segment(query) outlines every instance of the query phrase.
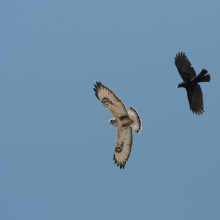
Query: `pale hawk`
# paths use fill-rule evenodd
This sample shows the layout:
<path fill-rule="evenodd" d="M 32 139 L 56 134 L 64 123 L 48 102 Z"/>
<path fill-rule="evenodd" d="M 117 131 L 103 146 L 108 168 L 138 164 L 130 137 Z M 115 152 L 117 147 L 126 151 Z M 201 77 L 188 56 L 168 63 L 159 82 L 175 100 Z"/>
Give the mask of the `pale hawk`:
<path fill-rule="evenodd" d="M 115 146 L 115 150 L 113 158 L 117 164 L 117 166 L 119 166 L 124 169 L 125 165 L 128 160 L 131 153 L 133 141 L 133 137 L 132 128 L 135 132 L 139 133 L 142 128 L 142 123 L 140 119 L 139 115 L 136 110 L 132 107 L 127 111 L 125 106 L 121 100 L 115 95 L 113 91 L 112 91 L 101 83 L 102 82 L 98 82 L 94 85 L 95 87 L 94 89 L 96 97 L 102 102 L 104 106 L 110 110 L 114 117 L 114 118 L 109 120 L 109 122 L 117 128 L 117 136 Z"/>

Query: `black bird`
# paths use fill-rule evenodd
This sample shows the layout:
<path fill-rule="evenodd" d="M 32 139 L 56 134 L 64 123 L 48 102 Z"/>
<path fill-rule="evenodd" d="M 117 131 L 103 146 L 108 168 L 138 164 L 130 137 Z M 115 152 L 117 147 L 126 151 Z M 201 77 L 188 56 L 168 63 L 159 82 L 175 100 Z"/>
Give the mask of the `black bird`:
<path fill-rule="evenodd" d="M 176 88 L 183 87 L 186 89 L 190 107 L 194 115 L 194 113 L 197 115 L 203 114 L 204 110 L 203 101 L 203 96 L 201 88 L 199 84 L 197 83 L 202 82 L 210 82 L 211 78 L 206 69 L 202 69 L 202 70 L 198 76 L 196 76 L 196 73 L 193 67 L 191 67 L 191 63 L 183 52 L 178 52 L 174 58 L 175 60 L 175 64 L 178 70 L 180 75 L 184 81 L 177 86 Z"/>

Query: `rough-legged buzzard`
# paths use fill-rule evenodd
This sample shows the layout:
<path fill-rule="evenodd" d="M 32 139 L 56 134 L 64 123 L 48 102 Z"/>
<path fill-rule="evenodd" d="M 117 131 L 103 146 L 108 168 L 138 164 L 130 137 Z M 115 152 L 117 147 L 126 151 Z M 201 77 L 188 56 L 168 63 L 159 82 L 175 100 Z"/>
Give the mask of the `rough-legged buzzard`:
<path fill-rule="evenodd" d="M 117 164 L 117 166 L 119 166 L 124 169 L 125 165 L 128 160 L 131 153 L 133 141 L 133 137 L 132 128 L 135 132 L 139 133 L 142 128 L 142 123 L 140 119 L 139 115 L 136 110 L 132 107 L 127 111 L 125 106 L 121 100 L 115 95 L 113 91 L 112 91 L 101 83 L 102 82 L 98 82 L 94 85 L 95 87 L 94 89 L 96 97 L 102 102 L 104 106 L 110 110 L 114 117 L 112 120 L 111 118 L 109 122 L 117 128 L 117 136 L 115 146 L 115 150 L 113 158 Z"/>

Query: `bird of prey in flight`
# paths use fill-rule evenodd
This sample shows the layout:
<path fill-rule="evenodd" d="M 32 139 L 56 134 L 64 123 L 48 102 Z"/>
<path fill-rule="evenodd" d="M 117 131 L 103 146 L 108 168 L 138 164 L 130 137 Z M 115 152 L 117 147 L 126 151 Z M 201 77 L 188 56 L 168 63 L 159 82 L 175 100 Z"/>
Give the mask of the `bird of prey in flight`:
<path fill-rule="evenodd" d="M 125 106 L 121 100 L 114 94 L 114 92 L 100 82 L 96 82 L 96 84 L 94 84 L 94 89 L 96 97 L 102 102 L 104 106 L 110 110 L 114 117 L 115 118 L 109 119 L 109 123 L 113 125 L 117 128 L 117 136 L 115 144 L 115 149 L 114 153 L 113 158 L 117 164 L 117 166 L 119 166 L 124 169 L 125 165 L 128 160 L 131 153 L 133 142 L 133 137 L 132 128 L 135 132 L 139 133 L 142 128 L 142 123 L 140 119 L 139 115 L 136 110 L 132 107 L 127 111 Z"/>

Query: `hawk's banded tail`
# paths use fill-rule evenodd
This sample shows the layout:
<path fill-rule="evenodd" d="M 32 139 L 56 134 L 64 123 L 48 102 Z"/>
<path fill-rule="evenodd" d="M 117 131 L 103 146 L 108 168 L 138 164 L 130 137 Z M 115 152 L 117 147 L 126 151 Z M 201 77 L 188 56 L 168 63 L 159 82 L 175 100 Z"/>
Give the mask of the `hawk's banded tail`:
<path fill-rule="evenodd" d="M 142 128 L 142 123 L 140 119 L 139 115 L 136 110 L 135 108 L 131 107 L 130 108 L 128 111 L 128 112 L 129 117 L 133 122 L 130 126 L 135 132 L 140 133 L 140 131 Z"/>

